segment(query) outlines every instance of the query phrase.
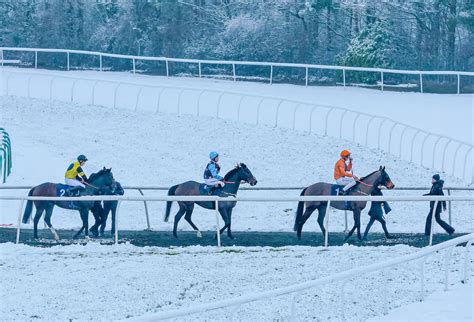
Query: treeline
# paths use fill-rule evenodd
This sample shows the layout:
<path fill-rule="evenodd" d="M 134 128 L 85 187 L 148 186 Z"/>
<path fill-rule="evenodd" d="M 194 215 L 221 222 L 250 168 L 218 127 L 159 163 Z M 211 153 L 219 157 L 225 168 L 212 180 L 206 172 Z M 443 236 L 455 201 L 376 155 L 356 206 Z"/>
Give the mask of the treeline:
<path fill-rule="evenodd" d="M 474 70 L 474 0 L 372 0 L 280 0 L 276 1 L 258 0 L 184 0 L 180 1 L 164 0 L 0 0 L 0 42 L 2 46 L 12 46 L 79 49 L 127 54 L 189 58 L 287 62 L 430 70 Z"/>

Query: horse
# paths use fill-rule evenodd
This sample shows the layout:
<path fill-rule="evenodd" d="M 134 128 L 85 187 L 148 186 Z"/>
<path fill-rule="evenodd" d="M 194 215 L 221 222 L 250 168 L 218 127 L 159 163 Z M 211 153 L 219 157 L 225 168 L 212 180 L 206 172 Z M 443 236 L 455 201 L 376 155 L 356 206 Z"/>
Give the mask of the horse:
<path fill-rule="evenodd" d="M 356 184 L 347 191 L 344 195 L 351 196 L 361 196 L 359 195 L 369 196 L 378 186 L 384 186 L 389 189 L 393 189 L 395 187 L 384 167 L 380 166 L 379 170 L 377 170 L 358 180 Z M 325 234 L 324 219 L 326 212 L 328 201 L 299 201 L 294 224 L 294 229 L 297 233 L 298 239 L 301 239 L 301 233 L 304 224 L 315 210 L 318 209 L 318 223 L 323 234 Z M 341 210 L 351 210 L 353 213 L 354 225 L 345 238 L 345 242 L 350 238 L 357 228 L 357 233 L 358 239 L 361 240 L 360 225 L 360 218 L 361 212 L 366 206 L 367 201 L 352 201 L 348 202 L 342 201 L 333 201 L 329 204 L 334 208 Z M 319 182 L 303 189 L 300 196 L 326 196 L 333 195 L 335 185 L 329 183 Z"/>
<path fill-rule="evenodd" d="M 111 201 L 97 201 L 91 210 L 93 214 L 95 219 L 95 224 L 88 230 L 95 236 L 93 237 L 103 236 L 106 225 L 107 219 L 110 212 L 112 213 L 112 219 L 111 234 L 114 235 L 115 233 L 115 218 L 118 201 L 115 200 Z M 113 185 L 109 186 L 105 186 L 101 191 L 101 195 L 124 195 L 124 190 L 119 182 L 115 181 Z"/>
<path fill-rule="evenodd" d="M 221 191 L 226 195 L 236 195 L 241 183 L 241 182 L 248 183 L 252 186 L 257 185 L 257 180 L 249 169 L 245 164 L 241 163 L 224 176 L 224 181 L 225 185 Z M 197 226 L 192 222 L 191 218 L 195 204 L 207 209 L 215 209 L 215 202 L 211 201 L 178 201 L 179 209 L 175 216 L 173 231 L 173 235 L 177 238 L 177 230 L 178 224 L 182 216 L 185 215 L 185 219 L 197 233 L 198 238 L 203 236 Z M 168 196 L 199 196 L 205 194 L 200 192 L 200 186 L 203 184 L 193 181 L 186 182 L 172 186 L 168 191 Z M 227 228 L 227 234 L 229 238 L 233 239 L 231 231 L 231 221 L 232 211 L 236 204 L 236 201 L 220 201 L 218 210 L 225 224 L 220 231 L 221 235 Z M 166 205 L 166 209 L 164 221 L 168 223 L 172 201 L 168 201 Z"/>
<path fill-rule="evenodd" d="M 59 240 L 59 235 L 53 227 L 51 223 L 52 212 L 55 205 L 65 209 L 78 210 L 82 220 L 82 228 L 75 234 L 73 238 L 77 238 L 85 229 L 85 236 L 88 237 L 88 215 L 89 211 L 93 206 L 96 201 L 61 201 L 35 200 L 36 212 L 34 219 L 34 238 L 38 239 L 37 229 L 38 223 L 45 210 L 45 222 L 56 240 Z M 113 185 L 114 179 L 111 170 L 104 168 L 97 173 L 91 175 L 85 188 L 79 191 L 76 196 L 85 196 L 98 195 L 103 187 Z M 69 196 L 68 191 L 71 187 L 65 185 L 46 182 L 34 187 L 29 191 L 28 196 L 56 197 L 59 196 Z M 33 201 L 29 200 L 24 211 L 22 223 L 27 223 L 31 215 L 33 207 Z"/>

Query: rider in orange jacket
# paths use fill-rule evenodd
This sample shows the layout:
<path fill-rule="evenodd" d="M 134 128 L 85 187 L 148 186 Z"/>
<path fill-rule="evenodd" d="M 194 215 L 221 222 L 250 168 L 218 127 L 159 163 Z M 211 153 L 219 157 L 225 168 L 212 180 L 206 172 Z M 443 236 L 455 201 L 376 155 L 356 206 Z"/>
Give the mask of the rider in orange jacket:
<path fill-rule="evenodd" d="M 342 150 L 340 154 L 340 159 L 336 162 L 334 170 L 334 178 L 337 184 L 345 186 L 342 191 L 346 191 L 350 188 L 356 184 L 356 180 L 359 180 L 359 178 L 353 175 L 351 171 L 352 169 L 352 159 L 350 151 L 346 150 Z"/>

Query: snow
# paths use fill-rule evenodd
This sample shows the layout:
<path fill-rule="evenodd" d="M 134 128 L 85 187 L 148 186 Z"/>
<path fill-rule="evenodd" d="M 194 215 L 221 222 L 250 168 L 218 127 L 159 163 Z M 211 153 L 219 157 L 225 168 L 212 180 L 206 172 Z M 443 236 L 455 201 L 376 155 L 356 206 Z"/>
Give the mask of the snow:
<path fill-rule="evenodd" d="M 355 267 L 411 253 L 418 249 L 403 245 L 390 247 L 360 247 L 348 246 L 325 249 L 317 247 L 250 248 L 230 247 L 219 249 L 212 247 L 163 248 L 151 247 L 138 247 L 131 245 L 106 246 L 89 242 L 85 245 L 56 246 L 49 248 L 41 248 L 5 243 L 0 245 L 1 302 L 0 311 L 3 320 L 82 320 L 87 319 L 104 320 L 114 320 L 220 300 L 315 279 Z M 389 309 L 417 301 L 419 294 L 419 282 L 418 263 L 412 262 L 386 270 L 384 274 L 378 273 L 354 277 L 346 286 L 346 316 L 351 320 L 360 320 L 381 315 L 383 311 L 383 293 L 388 300 Z M 297 317 L 302 320 L 315 319 L 323 321 L 339 319 L 340 283 L 334 283 L 301 293 L 296 299 Z M 237 318 L 247 320 L 257 317 L 262 320 L 272 320 L 290 315 L 291 295 L 272 299 L 246 304 L 235 313 Z M 425 284 L 428 294 L 444 288 L 444 274 L 441 268 L 444 258 L 444 252 L 429 257 L 425 265 Z M 450 269 L 450 285 L 458 284 L 461 277 L 464 251 L 460 248 L 455 248 Z M 232 308 L 191 316 L 191 320 L 230 319 Z M 387 286 L 385 291 L 379 287 L 383 284 Z"/>
<path fill-rule="evenodd" d="M 415 321 L 431 321 L 448 320 L 454 322 L 469 322 L 474 320 L 473 309 L 473 298 L 474 290 L 472 282 L 468 284 L 462 284 L 454 286 L 449 291 L 438 291 L 430 295 L 422 302 L 409 304 L 393 310 L 386 316 L 373 318 L 368 320 L 370 322 L 397 321 L 402 321 L 406 322 Z"/>
<path fill-rule="evenodd" d="M 391 118 L 395 120 L 424 130 L 433 133 L 444 135 L 466 142 L 474 142 L 474 94 L 435 94 L 394 92 L 352 87 L 304 86 L 284 84 L 270 84 L 251 82 L 235 82 L 223 80 L 199 78 L 150 76 L 120 72 L 74 71 L 65 72 L 28 69 L 20 69 L 34 75 L 38 73 L 56 75 L 75 75 L 81 77 L 90 77 L 108 80 L 171 86 L 186 86 L 198 88 L 218 90 L 226 90 L 314 102 L 318 104 L 323 104 L 343 107 L 352 110 Z M 4 72 L 19 70 L 17 68 L 5 67 Z M 21 79 L 21 86 L 25 85 L 26 79 Z M 277 66 L 273 72 L 277 74 Z M 34 77 L 31 82 L 35 82 Z"/>
<path fill-rule="evenodd" d="M 168 113 L 153 114 L 146 111 L 133 111 L 45 100 L 10 97 L 0 97 L 4 125 L 11 137 L 14 157 L 13 171 L 7 182 L 13 185 L 37 185 L 43 182 L 63 182 L 65 169 L 73 158 L 83 153 L 90 159 L 84 168 L 88 175 L 104 167 L 111 167 L 115 177 L 123 185 L 154 186 L 169 186 L 189 180 L 201 181 L 209 150 L 218 150 L 222 155 L 221 164 L 224 174 L 240 162 L 246 163 L 259 182 L 257 186 L 305 186 L 320 181 L 332 182 L 333 168 L 340 150 L 347 148 L 354 153 L 356 174 L 366 175 L 384 164 L 396 186 L 428 186 L 434 171 L 389 156 L 378 150 L 367 148 L 344 140 L 295 132 L 288 129 L 244 124 L 233 121 Z M 240 202 L 235 209 L 233 217 L 233 231 L 291 231 L 297 204 L 293 202 L 262 203 Z M 393 211 L 387 216 L 389 232 L 423 232 L 429 205 L 419 202 L 400 202 L 392 204 Z M 121 207 L 119 229 L 144 229 L 146 225 L 143 202 L 124 202 Z M 453 225 L 458 232 L 471 232 L 473 225 L 470 202 L 452 202 Z M 77 212 L 55 208 L 51 222 L 57 228 L 78 228 L 81 223 Z M 151 228 L 158 230 L 171 230 L 173 222 L 163 223 L 165 202 L 149 202 Z M 17 224 L 19 201 L 3 201 L 1 205 L 0 224 Z M 213 230 L 215 226 L 215 213 L 196 207 L 192 218 L 201 230 Z M 333 210 L 330 214 L 330 231 L 344 231 L 344 212 Z M 240 196 L 269 196 L 275 193 L 270 191 L 241 191 Z M 387 191 L 385 195 L 409 195 L 426 193 L 428 191 Z M 305 225 L 305 230 L 318 230 L 315 215 Z M 463 185 L 459 178 L 445 177 L 446 185 Z M 300 191 L 283 191 L 278 194 L 297 196 Z M 183 219 L 179 229 L 187 230 L 192 228 Z M 8 191 L 8 194 L 27 195 L 27 191 Z M 146 192 L 145 195 L 162 195 L 167 192 Z M 365 212 L 362 217 L 364 227 L 369 219 Z M 372 231 L 381 231 L 381 227 L 375 224 Z M 139 195 L 137 191 L 126 191 L 130 195 Z M 464 195 L 468 192 L 453 192 L 453 195 Z M 435 232 L 441 229 L 436 224 Z M 177 211 L 176 204 L 172 211 Z M 442 216 L 447 219 L 447 212 Z"/>

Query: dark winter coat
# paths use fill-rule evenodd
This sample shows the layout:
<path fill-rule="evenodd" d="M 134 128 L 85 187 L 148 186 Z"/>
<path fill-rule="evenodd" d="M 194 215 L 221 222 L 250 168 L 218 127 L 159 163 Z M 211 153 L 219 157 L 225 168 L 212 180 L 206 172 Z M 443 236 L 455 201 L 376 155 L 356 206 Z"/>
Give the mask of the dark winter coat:
<path fill-rule="evenodd" d="M 424 196 L 433 195 L 444 195 L 443 188 L 444 182 L 443 180 L 439 180 L 434 183 L 433 184 L 429 193 L 428 194 L 424 194 Z M 442 201 L 438 203 L 436 211 L 437 212 L 441 212 L 442 208 L 446 210 L 446 201 Z M 432 210 L 434 206 L 435 202 L 436 201 L 430 201 L 430 209 Z"/>
<path fill-rule="evenodd" d="M 372 201 L 371 203 L 371 207 L 368 213 L 370 217 L 377 218 L 382 218 L 383 216 L 383 212 L 382 207 L 383 205 L 386 214 L 388 214 L 391 210 L 387 202 Z M 379 189 L 375 189 L 372 194 L 372 196 L 383 196 L 382 191 Z"/>

